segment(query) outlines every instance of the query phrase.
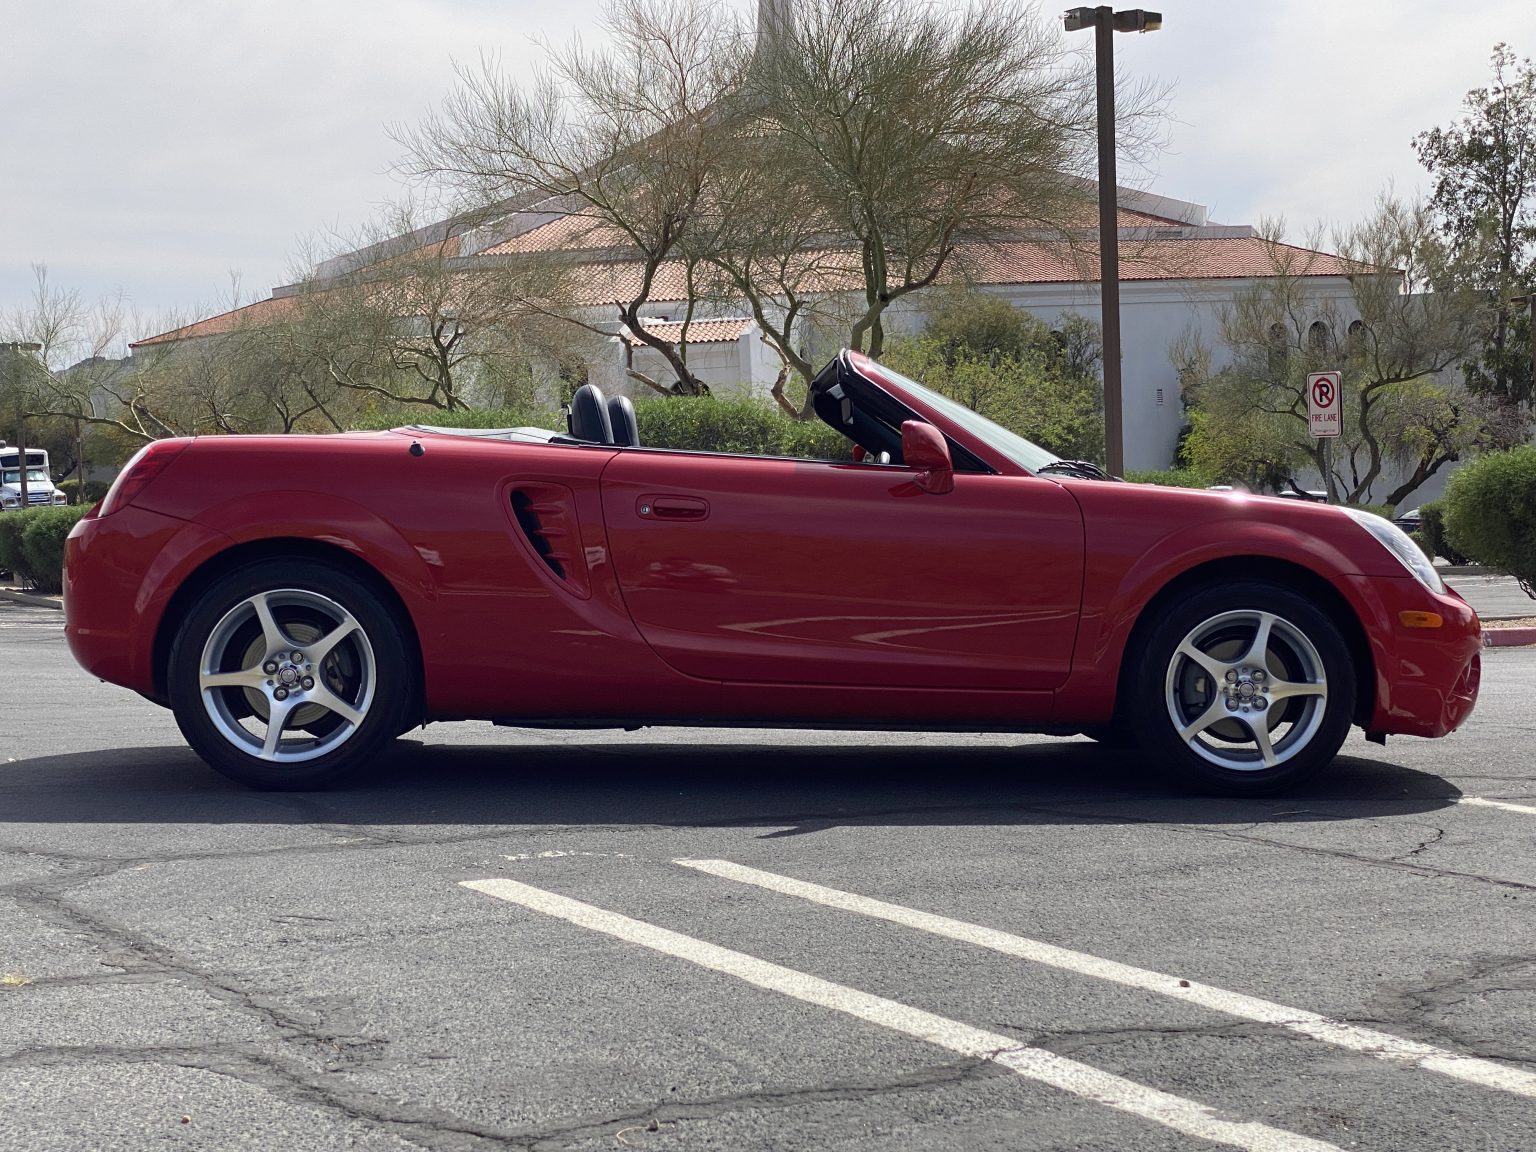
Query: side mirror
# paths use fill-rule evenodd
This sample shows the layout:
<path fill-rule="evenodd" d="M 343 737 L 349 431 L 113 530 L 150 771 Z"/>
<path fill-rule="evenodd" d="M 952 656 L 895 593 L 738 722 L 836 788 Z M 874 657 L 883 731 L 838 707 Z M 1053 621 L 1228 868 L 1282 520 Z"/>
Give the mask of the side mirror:
<path fill-rule="evenodd" d="M 949 493 L 954 487 L 952 458 L 943 435 L 932 425 L 921 421 L 909 420 L 902 424 L 902 453 L 905 466 L 918 472 L 915 482 L 922 491 L 934 494 Z"/>

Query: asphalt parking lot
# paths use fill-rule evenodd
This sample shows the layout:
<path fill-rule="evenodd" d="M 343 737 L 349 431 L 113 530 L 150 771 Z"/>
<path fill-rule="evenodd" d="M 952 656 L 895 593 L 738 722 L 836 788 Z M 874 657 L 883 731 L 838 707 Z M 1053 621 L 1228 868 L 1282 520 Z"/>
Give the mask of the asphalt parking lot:
<path fill-rule="evenodd" d="M 436 724 L 403 740 L 367 782 L 329 794 L 263 795 L 230 786 L 187 751 L 168 713 L 80 672 L 67 655 L 59 612 L 0 603 L 0 1149 L 984 1149 L 1527 1150 L 1536 1142 L 1536 648 L 1487 651 L 1482 700 L 1467 728 L 1444 741 L 1349 742 L 1333 772 L 1299 794 L 1261 802 L 1178 797 L 1153 781 L 1135 753 L 1112 753 L 1082 739 L 716 731 L 534 732 Z"/>

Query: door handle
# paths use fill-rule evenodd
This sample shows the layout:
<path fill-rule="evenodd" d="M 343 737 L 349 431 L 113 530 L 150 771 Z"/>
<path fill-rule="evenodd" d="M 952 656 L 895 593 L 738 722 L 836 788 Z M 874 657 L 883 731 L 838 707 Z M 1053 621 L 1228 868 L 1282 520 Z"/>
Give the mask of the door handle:
<path fill-rule="evenodd" d="M 648 495 L 640 498 L 636 506 L 640 517 L 644 519 L 677 521 L 682 520 L 701 520 L 707 517 L 709 509 L 707 501 L 699 497 L 668 495 Z"/>

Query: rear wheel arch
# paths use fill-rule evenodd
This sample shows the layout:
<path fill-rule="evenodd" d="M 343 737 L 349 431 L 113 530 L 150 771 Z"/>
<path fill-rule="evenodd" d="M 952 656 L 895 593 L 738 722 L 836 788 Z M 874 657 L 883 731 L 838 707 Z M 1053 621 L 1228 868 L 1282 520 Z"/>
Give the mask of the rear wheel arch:
<path fill-rule="evenodd" d="M 399 621 L 401 634 L 414 667 L 415 705 L 424 711 L 424 664 L 415 620 L 396 588 L 378 569 L 349 550 L 333 544 L 303 538 L 267 538 L 235 545 L 208 559 L 186 577 L 169 600 L 158 624 L 152 652 L 152 667 L 156 702 L 168 704 L 167 674 L 171 649 L 185 616 L 207 591 L 232 572 L 253 564 L 285 559 L 314 561 L 330 566 L 367 585 Z"/>
<path fill-rule="evenodd" d="M 1116 693 L 1115 723 L 1123 723 L 1134 678 L 1142 662 L 1146 641 L 1165 607 L 1202 589 L 1232 582 L 1258 580 L 1283 585 L 1309 598 L 1328 615 L 1345 640 L 1356 674 L 1354 723 L 1364 724 L 1371 715 L 1376 698 L 1376 666 L 1363 624 L 1345 596 L 1328 580 L 1311 569 L 1297 563 L 1266 556 L 1227 557 L 1201 564 L 1174 576 L 1149 599 L 1137 617 L 1122 653 Z"/>

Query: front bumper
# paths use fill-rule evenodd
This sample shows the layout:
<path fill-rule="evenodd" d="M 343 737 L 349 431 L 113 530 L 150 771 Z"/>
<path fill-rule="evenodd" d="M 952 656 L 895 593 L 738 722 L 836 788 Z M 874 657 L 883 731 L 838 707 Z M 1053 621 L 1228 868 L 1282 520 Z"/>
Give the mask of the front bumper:
<path fill-rule="evenodd" d="M 1367 732 L 1438 737 L 1457 729 L 1472 713 L 1480 686 L 1482 634 L 1476 612 L 1452 589 L 1438 595 L 1412 577 L 1393 578 L 1354 576 L 1357 601 L 1372 604 L 1371 619 L 1365 620 L 1377 671 L 1374 707 L 1365 725 Z M 1443 620 L 1439 628 L 1409 627 L 1402 622 L 1402 613 L 1434 613 Z"/>

